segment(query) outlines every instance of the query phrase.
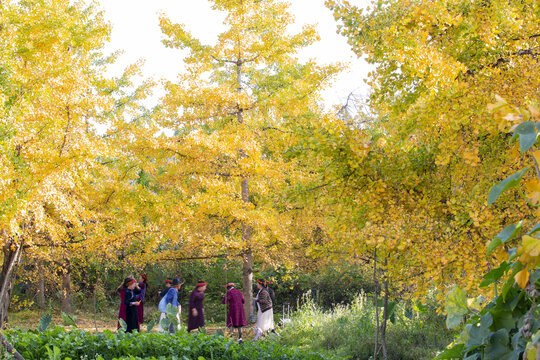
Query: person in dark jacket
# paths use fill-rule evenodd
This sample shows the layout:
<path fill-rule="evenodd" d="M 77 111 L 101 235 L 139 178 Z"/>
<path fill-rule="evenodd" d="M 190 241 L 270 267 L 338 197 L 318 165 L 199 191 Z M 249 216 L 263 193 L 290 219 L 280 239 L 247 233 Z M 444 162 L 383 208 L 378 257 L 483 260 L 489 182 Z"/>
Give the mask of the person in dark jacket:
<path fill-rule="evenodd" d="M 199 281 L 190 296 L 189 303 L 188 320 L 188 324 L 187 331 L 190 332 L 204 326 L 205 323 L 204 318 L 204 308 L 203 310 L 204 295 L 207 285 L 205 282 Z"/>
<path fill-rule="evenodd" d="M 134 330 L 140 331 L 138 318 L 137 313 L 137 308 L 140 304 L 140 300 L 138 300 L 138 296 L 141 291 L 137 283 L 134 279 L 130 278 L 126 278 L 124 281 L 125 295 L 124 303 L 126 306 L 126 319 L 127 327 L 126 332 L 130 332 L 130 333 Z"/>
<path fill-rule="evenodd" d="M 166 285 L 165 289 L 159 292 L 158 290 L 159 296 L 160 298 L 164 298 L 162 297 L 165 296 L 169 290 L 169 289 L 171 286 L 172 280 L 166 279 L 165 281 L 165 285 Z"/>
<path fill-rule="evenodd" d="M 227 292 L 223 300 L 223 304 L 228 304 L 228 313 L 226 326 L 230 328 L 233 327 L 238 329 L 238 341 L 242 343 L 242 327 L 247 325 L 243 305 L 245 301 L 243 294 L 236 288 L 234 283 L 228 283 L 226 286 Z"/>
<path fill-rule="evenodd" d="M 118 286 L 117 291 L 120 297 L 120 303 L 119 312 L 118 316 L 117 329 L 119 329 L 123 326 L 121 326 L 120 319 L 127 323 L 126 314 L 125 295 L 126 289 L 124 286 L 124 281 Z M 128 278 L 133 279 L 134 279 L 134 275 L 129 275 Z"/>

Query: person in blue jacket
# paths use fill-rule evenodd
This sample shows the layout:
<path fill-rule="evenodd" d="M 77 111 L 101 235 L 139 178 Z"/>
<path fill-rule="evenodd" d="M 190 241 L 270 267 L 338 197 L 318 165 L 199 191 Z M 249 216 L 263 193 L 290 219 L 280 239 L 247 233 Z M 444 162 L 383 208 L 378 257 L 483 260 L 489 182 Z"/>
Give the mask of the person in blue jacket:
<path fill-rule="evenodd" d="M 162 300 L 160 303 L 160 312 L 161 310 L 160 325 L 162 319 L 166 318 L 166 314 L 165 310 L 167 305 L 170 304 L 178 309 L 177 315 L 176 315 L 178 322 L 178 326 L 171 322 L 168 331 L 171 333 L 175 333 L 180 327 L 180 322 L 181 306 L 178 300 L 178 291 L 183 283 L 179 278 L 175 278 L 170 285 Z"/>

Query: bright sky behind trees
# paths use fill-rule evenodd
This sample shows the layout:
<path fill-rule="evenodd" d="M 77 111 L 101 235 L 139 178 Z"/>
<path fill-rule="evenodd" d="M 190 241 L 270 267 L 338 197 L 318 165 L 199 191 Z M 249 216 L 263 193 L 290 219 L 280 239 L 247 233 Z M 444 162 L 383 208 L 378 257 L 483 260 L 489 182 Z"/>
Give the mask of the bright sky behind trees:
<path fill-rule="evenodd" d="M 146 62 L 143 68 L 145 77 L 163 78 L 174 81 L 183 68 L 181 53 L 177 50 L 165 48 L 160 41 L 163 37 L 159 28 L 158 18 L 160 13 L 164 13 L 174 21 L 185 24 L 194 36 L 208 43 L 214 43 L 217 39 L 217 35 L 222 31 L 224 15 L 211 9 L 210 4 L 205 0 L 97 0 L 113 27 L 110 47 L 111 51 L 119 49 L 124 51 L 114 70 L 118 72 L 127 65 L 142 59 Z M 370 68 L 368 64 L 354 55 L 347 44 L 346 39 L 336 33 L 337 25 L 330 11 L 324 5 L 324 0 L 293 0 L 291 4 L 291 10 L 297 21 L 296 26 L 290 31 L 298 31 L 302 25 L 317 23 L 321 41 L 302 51 L 299 60 L 304 61 L 312 58 L 321 64 L 340 62 L 351 63 L 351 69 L 338 77 L 333 87 L 324 93 L 325 103 L 329 105 L 345 103 L 348 93 L 353 92 L 358 95 L 367 95 L 368 88 L 364 81 Z M 368 0 L 356 0 L 351 2 L 360 5 L 367 4 Z"/>

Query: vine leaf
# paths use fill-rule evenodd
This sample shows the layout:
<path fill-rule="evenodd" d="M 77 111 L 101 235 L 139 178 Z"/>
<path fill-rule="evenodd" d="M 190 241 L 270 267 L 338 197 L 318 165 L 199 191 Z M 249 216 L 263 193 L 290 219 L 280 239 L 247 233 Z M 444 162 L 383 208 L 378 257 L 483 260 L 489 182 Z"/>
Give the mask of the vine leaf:
<path fill-rule="evenodd" d="M 489 193 L 488 198 L 488 205 L 493 204 L 502 193 L 512 188 L 517 186 L 522 178 L 529 169 L 528 167 L 516 173 L 503 180 L 498 184 L 492 187 Z"/>

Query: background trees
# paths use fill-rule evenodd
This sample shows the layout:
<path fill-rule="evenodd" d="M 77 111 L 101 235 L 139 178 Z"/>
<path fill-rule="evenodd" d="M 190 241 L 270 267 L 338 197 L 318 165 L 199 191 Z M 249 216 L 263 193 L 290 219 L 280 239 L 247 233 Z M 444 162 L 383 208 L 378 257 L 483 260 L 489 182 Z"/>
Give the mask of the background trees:
<path fill-rule="evenodd" d="M 45 263 L 51 265 L 52 271 L 60 271 L 63 284 L 63 309 L 70 312 L 69 299 L 71 266 L 75 259 L 84 259 L 83 255 L 113 248 L 112 236 L 106 220 L 119 211 L 109 206 L 116 188 L 125 189 L 137 173 L 125 164 L 133 146 L 134 129 L 140 129 L 132 117 L 139 110 L 133 105 L 145 92 L 140 91 L 129 97 L 121 92 L 135 68 L 128 69 L 123 79 L 106 79 L 103 74 L 108 61 L 101 52 L 109 33 L 109 27 L 94 8 L 67 1 L 42 1 L 30 2 L 4 1 L 1 5 L 0 96 L 1 158 L 2 174 L 0 202 L 0 224 L 3 248 L 3 264 L 1 286 L 3 320 L 7 310 L 13 270 L 25 251 L 25 267 L 34 266 L 35 274 L 43 273 Z M 129 209 L 129 200 L 124 197 L 121 213 Z M 115 227 L 120 221 L 120 217 L 114 217 Z M 126 119 L 127 111 L 131 111 L 130 119 Z"/>
<path fill-rule="evenodd" d="M 224 253 L 243 258 L 243 287 L 246 300 L 246 312 L 251 312 L 253 256 L 268 263 L 291 263 L 291 255 L 302 240 L 292 229 L 296 214 L 287 194 L 307 172 L 291 154 L 299 142 L 297 129 L 307 122 L 315 121 L 322 116 L 317 104 L 318 94 L 338 67 L 318 67 L 314 62 L 299 64 L 294 56 L 299 49 L 312 43 L 318 37 L 312 27 L 305 27 L 301 33 L 292 35 L 286 31 L 293 20 L 285 4 L 275 1 L 259 1 L 213 1 L 214 9 L 226 12 L 227 30 L 219 36 L 217 45 L 203 45 L 184 28 L 164 16 L 160 22 L 167 39 L 163 42 L 168 46 L 188 50 L 189 54 L 185 61 L 188 70 L 179 76 L 178 82 L 166 84 L 167 94 L 164 98 L 162 108 L 155 118 L 161 127 L 175 131 L 174 136 L 161 136 L 159 158 L 162 173 L 156 177 L 169 197 L 170 212 L 166 221 L 180 226 L 170 226 L 176 234 L 170 236 L 181 244 L 181 251 L 202 254 Z"/>
<path fill-rule="evenodd" d="M 515 221 L 517 212 L 531 219 L 535 216 L 533 208 L 517 204 L 513 199 L 517 194 L 509 195 L 498 207 L 488 209 L 485 195 L 501 175 L 511 174 L 520 168 L 520 156 L 503 151 L 506 138 L 499 130 L 509 131 L 511 126 L 521 122 L 521 118 L 496 119 L 487 110 L 497 94 L 520 106 L 538 92 L 538 20 L 539 10 L 537 2 L 471 1 L 382 1 L 364 11 L 346 2 L 327 1 L 328 5 L 342 23 L 341 30 L 359 56 L 365 55 L 375 68 L 370 79 L 373 92 L 369 102 L 378 119 L 367 126 L 375 134 L 369 164 L 357 179 L 367 188 L 363 234 L 366 238 L 370 237 L 395 259 L 389 265 L 393 278 L 406 280 L 402 284 L 414 285 L 420 295 L 435 284 L 442 289 L 450 282 L 474 289 L 479 277 L 504 256 L 504 250 L 487 257 L 483 253 L 487 243 L 500 227 Z"/>

